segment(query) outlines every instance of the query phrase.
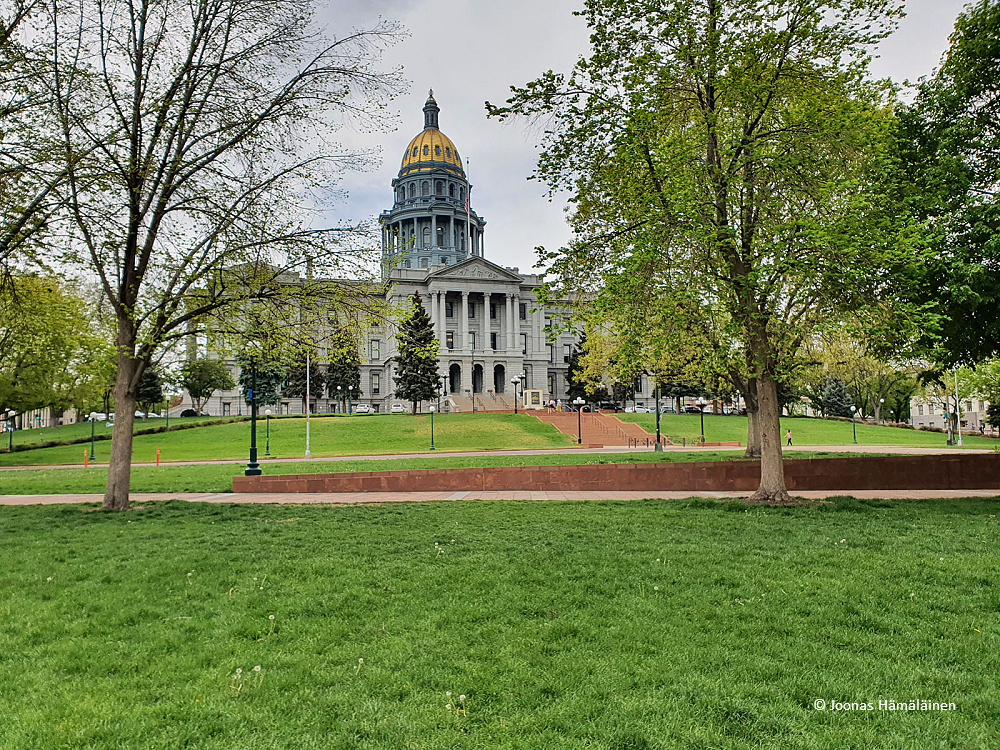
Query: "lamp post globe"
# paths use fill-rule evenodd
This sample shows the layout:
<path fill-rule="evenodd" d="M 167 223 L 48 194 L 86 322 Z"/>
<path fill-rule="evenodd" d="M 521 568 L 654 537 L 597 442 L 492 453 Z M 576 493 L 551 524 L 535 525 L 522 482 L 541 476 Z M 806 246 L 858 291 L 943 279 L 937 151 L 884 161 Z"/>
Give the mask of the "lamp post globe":
<path fill-rule="evenodd" d="M 853 444 L 857 446 L 856 429 L 856 418 L 857 408 L 853 404 L 850 408 L 852 419 Z"/>
<path fill-rule="evenodd" d="M 95 424 L 97 415 L 95 411 L 90 413 L 91 431 L 91 445 L 90 452 L 89 461 L 93 462 L 95 458 Z"/>
<path fill-rule="evenodd" d="M 269 456 L 269 419 L 272 413 L 270 409 L 265 409 L 266 425 L 266 439 L 265 456 Z"/>
<path fill-rule="evenodd" d="M 879 398 L 879 421 L 884 424 L 884 420 L 883 411 L 885 400 L 884 398 Z"/>
<path fill-rule="evenodd" d="M 435 406 L 431 405 L 429 408 L 431 417 L 431 439 L 430 446 L 429 450 L 433 451 L 435 450 L 434 437 L 434 420 Z"/>
<path fill-rule="evenodd" d="M 578 413 L 578 445 L 582 444 L 582 408 L 586 401 L 582 397 L 578 397 L 571 402 L 575 405 Z"/>
<path fill-rule="evenodd" d="M 660 404 L 660 387 L 657 383 L 655 390 L 655 406 L 656 442 L 653 450 L 657 452 L 662 452 L 663 450 L 661 439 L 660 422 L 661 415 Z"/>
<path fill-rule="evenodd" d="M 349 385 L 347 391 L 348 389 L 348 415 L 350 416 L 352 413 L 353 386 L 354 385 Z"/>
<path fill-rule="evenodd" d="M 337 408 L 339 412 L 341 410 L 342 388 L 340 385 L 337 385 Z"/>

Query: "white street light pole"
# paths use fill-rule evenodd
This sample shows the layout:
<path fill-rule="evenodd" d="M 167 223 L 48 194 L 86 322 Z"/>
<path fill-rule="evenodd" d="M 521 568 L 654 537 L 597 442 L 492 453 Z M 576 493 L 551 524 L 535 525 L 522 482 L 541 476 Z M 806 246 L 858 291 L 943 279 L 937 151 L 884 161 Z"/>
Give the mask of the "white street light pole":
<path fill-rule="evenodd" d="M 956 367 L 955 374 L 955 387 L 956 407 L 955 414 L 956 418 L 957 440 L 957 445 L 961 447 L 963 444 L 961 429 L 961 411 L 959 399 L 958 380 L 958 373 Z"/>
<path fill-rule="evenodd" d="M 310 446 L 310 365 L 310 356 L 307 352 L 306 359 L 306 436 L 305 457 L 311 457 Z"/>

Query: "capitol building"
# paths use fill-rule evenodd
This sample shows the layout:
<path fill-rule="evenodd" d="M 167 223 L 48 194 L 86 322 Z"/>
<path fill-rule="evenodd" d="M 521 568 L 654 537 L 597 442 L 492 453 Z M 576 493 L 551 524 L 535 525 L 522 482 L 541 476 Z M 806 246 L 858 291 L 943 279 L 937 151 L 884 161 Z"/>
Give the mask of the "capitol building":
<path fill-rule="evenodd" d="M 519 376 L 518 394 L 519 408 L 543 408 L 548 399 L 567 401 L 567 362 L 578 338 L 561 329 L 569 310 L 539 304 L 536 294 L 540 286 L 539 276 L 495 264 L 486 258 L 484 238 L 487 221 L 471 207 L 471 186 L 455 143 L 439 129 L 439 106 L 431 93 L 423 108 L 424 126 L 403 152 L 400 169 L 391 185 L 392 207 L 379 216 L 386 301 L 400 309 L 416 294 L 430 316 L 439 346 L 438 359 L 443 411 L 501 411 L 514 409 L 513 379 Z M 393 396 L 397 327 L 389 321 L 365 328 L 361 347 L 361 392 L 353 397 L 354 404 L 368 404 L 371 411 L 386 412 L 402 400 Z M 236 414 L 246 410 L 238 391 L 216 392 L 203 409 L 211 415 Z M 338 410 L 338 400 L 317 392 L 310 397 L 312 413 L 330 413 Z M 302 413 L 302 398 L 282 398 L 275 410 L 287 414 Z M 192 405 L 186 393 L 182 404 L 172 407 L 172 415 Z"/>

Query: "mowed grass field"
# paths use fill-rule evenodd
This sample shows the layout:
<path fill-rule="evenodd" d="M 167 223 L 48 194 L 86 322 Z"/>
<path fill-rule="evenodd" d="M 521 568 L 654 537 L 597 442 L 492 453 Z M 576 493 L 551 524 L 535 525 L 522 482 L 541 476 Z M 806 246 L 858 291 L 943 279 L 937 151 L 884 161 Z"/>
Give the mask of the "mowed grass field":
<path fill-rule="evenodd" d="M 852 445 L 854 435 L 851 422 L 805 418 L 781 418 L 782 445 L 786 430 L 791 428 L 793 435 L 793 445 L 822 446 L 831 445 Z M 882 426 L 858 422 L 856 426 L 858 445 L 898 445 L 932 447 L 946 447 L 947 434 Z M 740 441 L 745 444 L 748 430 L 746 417 L 705 414 L 704 419 L 706 442 Z M 701 418 L 698 414 L 661 415 L 661 433 L 673 437 L 682 437 L 691 442 L 701 435 Z M 638 424 L 655 435 L 655 414 L 618 413 L 619 419 Z M 1000 440 L 974 435 L 963 435 L 964 448 L 989 449 L 1000 445 Z"/>
<path fill-rule="evenodd" d="M 428 451 L 431 443 L 430 414 L 420 415 L 369 415 L 313 417 L 310 421 L 310 449 L 313 456 L 393 454 Z M 436 415 L 434 419 L 436 449 L 442 451 L 556 448 L 575 444 L 575 439 L 532 417 L 523 415 L 465 413 Z M 162 461 L 229 460 L 248 457 L 251 427 L 249 421 L 243 421 L 134 437 L 133 461 L 138 462 L 155 462 L 156 448 L 160 447 Z M 90 450 L 87 443 L 0 454 L 0 465 L 46 465 L 83 464 L 83 449 Z M 270 454 L 276 458 L 303 457 L 305 449 L 305 419 L 270 419 Z M 261 418 L 257 424 L 259 456 L 263 457 L 267 443 L 267 423 Z M 110 455 L 111 441 L 96 442 L 95 458 L 98 463 L 106 463 Z"/>
<path fill-rule="evenodd" d="M 430 446 L 430 417 L 426 414 L 414 417 L 409 415 L 324 416 L 311 419 L 311 452 L 313 457 L 392 454 L 426 452 Z M 435 447 L 439 451 L 534 449 L 573 447 L 576 436 L 564 435 L 530 415 L 466 413 L 435 415 Z M 160 446 L 162 462 L 242 459 L 248 456 L 250 436 L 249 421 L 221 424 L 208 422 L 199 428 L 135 436 L 133 460 L 138 463 L 155 461 L 156 448 Z M 853 444 L 851 423 L 810 419 L 782 419 L 782 432 L 791 427 L 795 445 L 825 446 Z M 894 445 L 945 447 L 944 434 L 862 424 L 857 424 L 858 443 L 863 446 Z M 25 465 L 82 465 L 85 443 L 0 454 L 0 466 Z M 273 458 L 304 457 L 305 444 L 305 419 L 272 419 L 270 423 L 270 451 Z M 705 415 L 705 431 L 708 442 L 746 441 L 747 419 L 740 417 Z M 662 434 L 693 443 L 701 433 L 699 415 L 663 415 L 661 423 Z M 49 440 L 65 431 L 89 426 L 75 426 L 17 432 L 14 440 Z M 621 420 L 636 422 L 655 435 L 655 415 L 619 413 Z M 966 435 L 965 447 L 987 449 L 1000 445 L 998 440 Z M 97 464 L 107 463 L 110 453 L 110 441 L 97 441 L 95 457 Z M 266 445 L 266 422 L 262 419 L 258 424 L 259 455 L 263 458 Z M 97 428 L 111 432 L 101 424 Z"/>
<path fill-rule="evenodd" d="M 0 515 L 5 560 L 0 575 L 0 748 L 260 750 L 298 748 L 370 750 L 479 748 L 640 750 L 691 749 L 994 748 L 1000 745 L 1000 637 L 998 499 L 890 502 L 838 501 L 779 509 L 707 501 L 611 503 L 439 503 L 335 508 L 159 504 L 116 515 L 78 507 L 10 507 Z M 956 703 L 955 712 L 815 710 L 816 699 L 852 703 L 927 699 Z"/>

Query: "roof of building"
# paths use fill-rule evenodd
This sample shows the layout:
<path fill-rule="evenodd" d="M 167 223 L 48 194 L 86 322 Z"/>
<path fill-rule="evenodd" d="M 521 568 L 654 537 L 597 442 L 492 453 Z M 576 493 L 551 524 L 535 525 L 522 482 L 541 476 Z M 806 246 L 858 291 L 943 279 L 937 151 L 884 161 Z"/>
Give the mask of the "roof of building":
<path fill-rule="evenodd" d="M 424 107 L 425 119 L 425 127 L 408 145 L 403 155 L 399 177 L 416 172 L 427 172 L 442 168 L 457 172 L 464 177 L 461 157 L 456 147 L 449 137 L 439 130 L 437 116 L 439 109 L 431 91 Z"/>

